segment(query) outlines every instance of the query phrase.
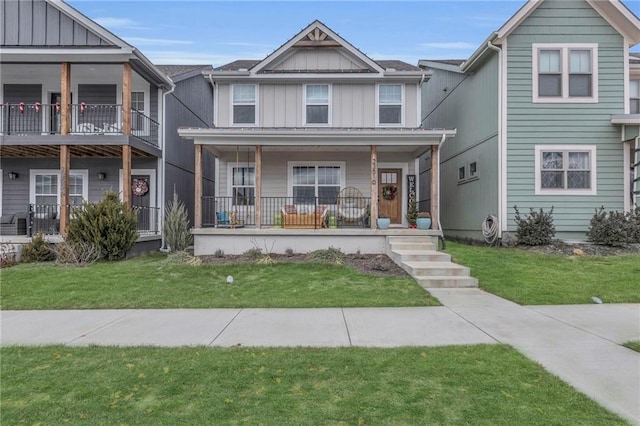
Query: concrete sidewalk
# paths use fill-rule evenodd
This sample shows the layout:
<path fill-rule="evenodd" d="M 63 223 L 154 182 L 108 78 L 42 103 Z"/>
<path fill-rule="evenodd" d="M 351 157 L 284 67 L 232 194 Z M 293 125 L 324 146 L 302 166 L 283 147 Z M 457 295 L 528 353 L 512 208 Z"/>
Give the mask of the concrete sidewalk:
<path fill-rule="evenodd" d="M 561 306 L 521 306 L 477 289 L 428 289 L 445 306 L 418 308 L 253 309 L 105 310 L 31 311 L 0 311 L 2 345 L 30 345 L 53 344 L 84 345 L 145 345 L 168 346 L 195 345 L 228 346 L 298 346 L 321 347 L 364 346 L 369 347 L 430 346 L 490 343 L 504 343 L 510 345 L 606 407 L 640 426 L 640 354 L 618 345 L 629 340 L 640 340 L 640 304 Z"/>

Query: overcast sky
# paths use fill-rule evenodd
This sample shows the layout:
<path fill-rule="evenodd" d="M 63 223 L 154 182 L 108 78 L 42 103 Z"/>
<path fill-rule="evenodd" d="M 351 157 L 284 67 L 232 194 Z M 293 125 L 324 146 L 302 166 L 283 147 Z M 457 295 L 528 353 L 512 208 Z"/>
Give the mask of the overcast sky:
<path fill-rule="evenodd" d="M 524 4 L 524 0 L 503 0 L 339 1 L 305 0 L 275 1 L 156 0 L 102 1 L 96 0 L 68 0 L 69 4 L 139 49 L 156 64 L 208 64 L 219 66 L 237 59 L 262 59 L 317 18 L 373 59 L 399 59 L 415 65 L 419 59 L 466 59 L 492 32 L 496 30 Z M 640 0 L 623 1 L 636 15 L 640 15 Z M 640 45 L 631 50 L 640 53 Z"/>

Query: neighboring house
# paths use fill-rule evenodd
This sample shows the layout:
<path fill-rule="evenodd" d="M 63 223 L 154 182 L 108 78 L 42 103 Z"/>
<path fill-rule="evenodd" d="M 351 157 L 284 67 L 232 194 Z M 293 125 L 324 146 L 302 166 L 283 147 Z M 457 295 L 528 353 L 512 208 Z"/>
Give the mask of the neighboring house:
<path fill-rule="evenodd" d="M 640 61 L 629 53 L 629 48 L 640 42 L 640 20 L 619 1 L 571 0 L 530 0 L 496 32 L 492 34 L 466 61 L 420 60 L 419 66 L 433 75 L 423 87 L 423 125 L 427 127 L 456 127 L 458 136 L 445 144 L 440 153 L 442 226 L 445 234 L 461 238 L 482 239 L 482 221 L 489 215 L 496 215 L 499 224 L 497 237 L 507 240 L 515 235 L 514 205 L 524 214 L 531 209 L 552 209 L 558 239 L 583 240 L 595 210 L 601 206 L 608 210 L 628 210 L 638 203 L 640 147 L 638 142 Z M 423 190 L 429 181 L 429 158 L 421 165 Z"/>
<path fill-rule="evenodd" d="M 1 0 L 0 63 L 2 80 L 0 90 L 1 211 L 3 222 L 17 222 L 3 224 L 2 234 L 64 233 L 69 221 L 69 209 L 85 200 L 92 202 L 100 200 L 105 189 L 120 192 L 124 201 L 138 210 L 138 232 L 159 244 L 163 207 L 175 190 L 193 216 L 194 152 L 176 133 L 180 125 L 210 125 L 212 118 L 213 93 L 210 86 L 202 80 L 202 72 L 211 66 L 155 66 L 135 48 L 61 1 L 43 0 L 5 1 Z M 210 177 L 205 187 L 213 191 Z"/>
<path fill-rule="evenodd" d="M 218 248 L 228 253 L 242 251 L 241 236 L 249 238 L 263 250 L 260 230 L 268 229 L 280 231 L 276 240 L 295 235 L 296 228 L 305 235 L 296 235 L 304 249 L 309 249 L 324 236 L 329 243 L 348 249 L 348 245 L 337 238 L 348 234 L 346 227 L 355 235 L 373 232 L 379 212 L 388 215 L 396 229 L 407 227 L 406 212 L 410 197 L 414 197 L 418 158 L 455 134 L 454 130 L 428 130 L 420 127 L 421 86 L 429 76 L 418 68 L 400 61 L 377 61 L 370 58 L 321 22 L 316 20 L 261 61 L 239 60 L 205 73 L 204 78 L 214 87 L 214 127 L 180 128 L 179 134 L 195 143 L 197 165 L 204 151 L 216 156 L 215 198 L 202 193 L 202 175 L 209 171 L 206 166 L 196 166 L 195 224 L 196 252 L 202 254 Z M 437 216 L 437 204 L 433 203 L 424 209 Z M 380 249 L 364 245 L 359 248 L 364 251 L 375 251 Z M 288 247 L 279 243 L 272 249 L 281 251 Z M 315 232 L 312 239 L 303 231 L 310 228 Z M 226 236 L 234 235 L 234 240 L 222 239 Z M 332 235 L 329 227 L 339 228 Z"/>

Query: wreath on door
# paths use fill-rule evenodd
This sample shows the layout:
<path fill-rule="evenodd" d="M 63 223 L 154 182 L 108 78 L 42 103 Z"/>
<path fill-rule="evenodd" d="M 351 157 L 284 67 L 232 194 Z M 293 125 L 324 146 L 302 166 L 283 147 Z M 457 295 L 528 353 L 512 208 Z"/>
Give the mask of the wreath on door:
<path fill-rule="evenodd" d="M 138 196 L 143 196 L 147 193 L 149 189 L 148 187 L 148 183 L 146 179 L 141 178 L 139 179 L 133 179 L 132 189 L 133 195 Z"/>
<path fill-rule="evenodd" d="M 395 199 L 396 197 L 398 188 L 396 186 L 392 185 L 385 185 L 383 188 L 382 194 L 384 199 L 390 201 Z"/>

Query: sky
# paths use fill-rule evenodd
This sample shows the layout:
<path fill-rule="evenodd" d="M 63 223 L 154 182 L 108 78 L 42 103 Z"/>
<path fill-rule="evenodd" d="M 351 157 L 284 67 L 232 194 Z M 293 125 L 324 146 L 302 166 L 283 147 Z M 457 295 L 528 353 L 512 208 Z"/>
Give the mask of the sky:
<path fill-rule="evenodd" d="M 200 64 L 220 66 L 238 59 L 263 59 L 316 19 L 322 22 L 368 56 L 377 60 L 398 59 L 415 65 L 421 59 L 467 59 L 488 36 L 505 22 L 524 4 L 526 0 L 435 0 L 355 1 L 291 0 L 287 1 L 153 0 L 106 1 L 98 0 L 66 0 L 70 5 L 137 48 L 155 64 Z M 626 0 L 623 4 L 640 17 L 640 0 Z M 635 46 L 631 51 L 640 52 L 640 46 Z"/>

